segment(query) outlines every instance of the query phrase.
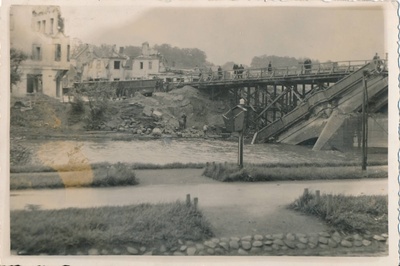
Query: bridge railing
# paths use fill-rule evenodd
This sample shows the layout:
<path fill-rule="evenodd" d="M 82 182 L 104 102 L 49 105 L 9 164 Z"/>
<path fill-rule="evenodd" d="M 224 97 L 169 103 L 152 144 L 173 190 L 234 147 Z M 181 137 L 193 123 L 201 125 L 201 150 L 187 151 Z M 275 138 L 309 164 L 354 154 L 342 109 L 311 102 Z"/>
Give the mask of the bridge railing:
<path fill-rule="evenodd" d="M 373 60 L 358 60 L 356 61 L 343 61 L 307 64 L 301 63 L 297 65 L 282 67 L 273 67 L 269 69 L 268 67 L 262 68 L 254 68 L 219 71 L 203 71 L 199 73 L 192 74 L 187 78 L 187 83 L 203 83 L 212 82 L 214 83 L 244 79 L 263 79 L 285 77 L 303 76 L 312 75 L 312 76 L 319 75 L 336 74 L 334 73 L 343 74 L 354 72 L 366 64 Z M 386 63 L 384 59 L 380 61 Z"/>

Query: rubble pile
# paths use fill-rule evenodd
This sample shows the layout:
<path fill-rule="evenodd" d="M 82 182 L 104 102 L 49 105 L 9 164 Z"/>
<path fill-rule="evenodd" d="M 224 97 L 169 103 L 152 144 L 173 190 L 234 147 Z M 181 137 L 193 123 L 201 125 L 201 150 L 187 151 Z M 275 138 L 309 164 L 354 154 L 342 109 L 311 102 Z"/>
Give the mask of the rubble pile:
<path fill-rule="evenodd" d="M 145 135 L 160 136 L 163 134 L 174 135 L 180 137 L 199 137 L 203 136 L 203 126 L 207 125 L 210 130 L 209 134 L 218 134 L 223 126 L 222 114 L 230 107 L 223 101 L 211 101 L 207 96 L 196 89 L 186 85 L 185 87 L 168 92 L 159 92 L 153 93 L 152 97 L 146 97 L 140 93 L 136 93 L 133 98 L 112 102 L 115 112 L 112 116 L 108 117 L 107 121 L 100 125 L 99 130 L 110 131 L 125 132 L 140 135 Z M 183 127 L 178 121 L 182 119 L 182 115 L 186 115 L 186 127 Z"/>
<path fill-rule="evenodd" d="M 88 117 L 90 111 L 88 102 L 81 110 L 76 111 L 76 102 L 61 103 L 57 100 L 44 95 L 38 94 L 31 97 L 11 99 L 11 131 L 15 134 L 33 134 L 44 136 L 53 134 L 89 131 L 120 132 L 142 136 L 153 136 L 170 135 L 176 137 L 203 137 L 203 125 L 208 125 L 208 135 L 218 135 L 224 127 L 222 116 L 229 108 L 229 102 L 221 100 L 210 100 L 208 94 L 189 86 L 166 92 L 154 92 L 149 98 L 138 92 L 131 98 L 109 101 L 100 122 L 93 123 Z M 181 125 L 182 115 L 186 115 L 186 126 Z"/>

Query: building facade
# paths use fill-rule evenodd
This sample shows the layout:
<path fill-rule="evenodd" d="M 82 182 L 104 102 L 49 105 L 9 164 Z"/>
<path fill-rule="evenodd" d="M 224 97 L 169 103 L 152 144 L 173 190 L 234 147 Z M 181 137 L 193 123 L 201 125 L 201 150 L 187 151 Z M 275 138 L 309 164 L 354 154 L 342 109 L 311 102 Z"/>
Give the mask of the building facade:
<path fill-rule="evenodd" d="M 124 53 L 124 48 L 120 47 L 118 51 L 115 45 L 101 45 L 100 47 L 88 44 L 82 45 L 73 56 L 72 61 L 73 61 L 78 73 L 81 73 L 81 81 L 119 81 L 139 79 L 147 79 L 155 77 L 166 71 L 161 55 L 155 50 L 150 48 L 148 43 L 146 42 L 142 44 L 142 54 L 134 58 L 131 58 Z"/>
<path fill-rule="evenodd" d="M 150 76 L 154 76 L 158 74 L 166 71 L 165 66 L 162 60 L 162 56 L 155 50 L 150 48 L 148 42 L 144 42 L 142 45 L 142 54 L 139 56 L 133 59 L 132 71 L 131 78 L 149 78 Z"/>
<path fill-rule="evenodd" d="M 73 57 L 73 61 L 78 73 L 81 75 L 81 81 L 111 81 L 126 80 L 127 74 L 127 66 L 128 56 L 124 55 L 122 48 L 118 53 L 116 50 L 116 46 L 102 45 L 98 47 L 88 44 L 86 44 L 81 46 L 77 53 Z"/>
<path fill-rule="evenodd" d="M 23 52 L 28 55 L 28 59 L 22 62 L 19 68 L 21 75 L 21 81 L 11 88 L 12 96 L 25 96 L 31 94 L 40 93 L 57 98 L 62 98 L 62 80 L 64 76 L 69 69 L 71 64 L 70 59 L 70 44 L 69 37 L 65 36 L 64 31 L 64 21 L 59 7 L 51 6 L 43 6 L 39 7 L 27 6 L 12 6 L 10 12 L 10 46 Z"/>

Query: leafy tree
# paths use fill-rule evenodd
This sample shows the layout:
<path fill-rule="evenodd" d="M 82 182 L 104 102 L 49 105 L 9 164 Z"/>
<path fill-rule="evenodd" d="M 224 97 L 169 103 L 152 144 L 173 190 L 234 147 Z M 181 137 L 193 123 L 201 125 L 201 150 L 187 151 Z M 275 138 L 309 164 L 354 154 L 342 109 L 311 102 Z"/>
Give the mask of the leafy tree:
<path fill-rule="evenodd" d="M 278 67 L 297 66 L 300 64 L 304 63 L 305 58 L 297 58 L 285 56 L 265 55 L 261 55 L 263 56 L 257 56 L 253 57 L 251 64 L 251 68 L 265 68 L 267 67 L 269 62 L 271 62 L 273 67 Z M 317 60 L 312 60 L 312 63 L 319 63 L 319 61 Z"/>
<path fill-rule="evenodd" d="M 141 47 L 133 46 L 125 46 L 124 51 L 124 53 L 128 56 L 132 58 L 134 58 L 140 55 L 141 55 Z"/>
<path fill-rule="evenodd" d="M 58 27 L 60 32 L 64 33 L 64 18 L 60 16 L 62 15 L 58 14 Z"/>
<path fill-rule="evenodd" d="M 169 67 L 180 68 L 190 68 L 199 67 L 207 65 L 206 56 L 205 52 L 197 48 L 185 48 L 173 47 L 169 44 L 162 44 L 160 45 L 155 45 L 154 47 L 165 59 Z"/>
<path fill-rule="evenodd" d="M 22 62 L 26 60 L 29 57 L 22 51 L 18 50 L 14 48 L 11 48 L 10 51 L 10 89 L 11 91 L 12 85 L 16 85 L 21 79 L 21 73 L 19 72 L 19 68 Z"/>
<path fill-rule="evenodd" d="M 92 84 L 79 84 L 74 93 L 76 104 L 81 105 L 84 97 L 88 101 L 89 112 L 86 118 L 87 125 L 88 129 L 98 129 L 100 124 L 104 121 L 106 113 L 110 106 L 109 103 L 110 99 L 115 95 L 115 90 L 107 85 L 107 83 L 96 82 Z"/>

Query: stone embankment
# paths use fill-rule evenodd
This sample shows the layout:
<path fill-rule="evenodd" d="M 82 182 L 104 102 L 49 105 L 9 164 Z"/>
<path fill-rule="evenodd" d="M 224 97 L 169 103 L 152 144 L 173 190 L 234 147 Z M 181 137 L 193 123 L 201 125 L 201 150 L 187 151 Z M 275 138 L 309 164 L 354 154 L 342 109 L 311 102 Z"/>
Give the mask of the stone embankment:
<path fill-rule="evenodd" d="M 179 240 L 178 244 L 170 248 L 163 244 L 157 247 L 133 246 L 128 246 L 121 248 L 106 249 L 92 248 L 86 251 L 80 251 L 73 255 L 144 255 L 149 256 L 153 255 L 186 256 L 205 256 L 224 255 L 255 256 L 306 255 L 320 255 L 325 256 L 341 254 L 345 255 L 360 254 L 382 254 L 387 253 L 388 245 L 388 234 L 375 235 L 369 234 L 360 234 L 344 235 L 337 232 L 332 233 L 320 232 L 321 233 L 309 234 L 293 233 L 265 235 L 251 235 L 242 237 L 218 238 L 213 238 L 200 243 Z M 19 252 L 18 254 L 23 255 Z"/>

